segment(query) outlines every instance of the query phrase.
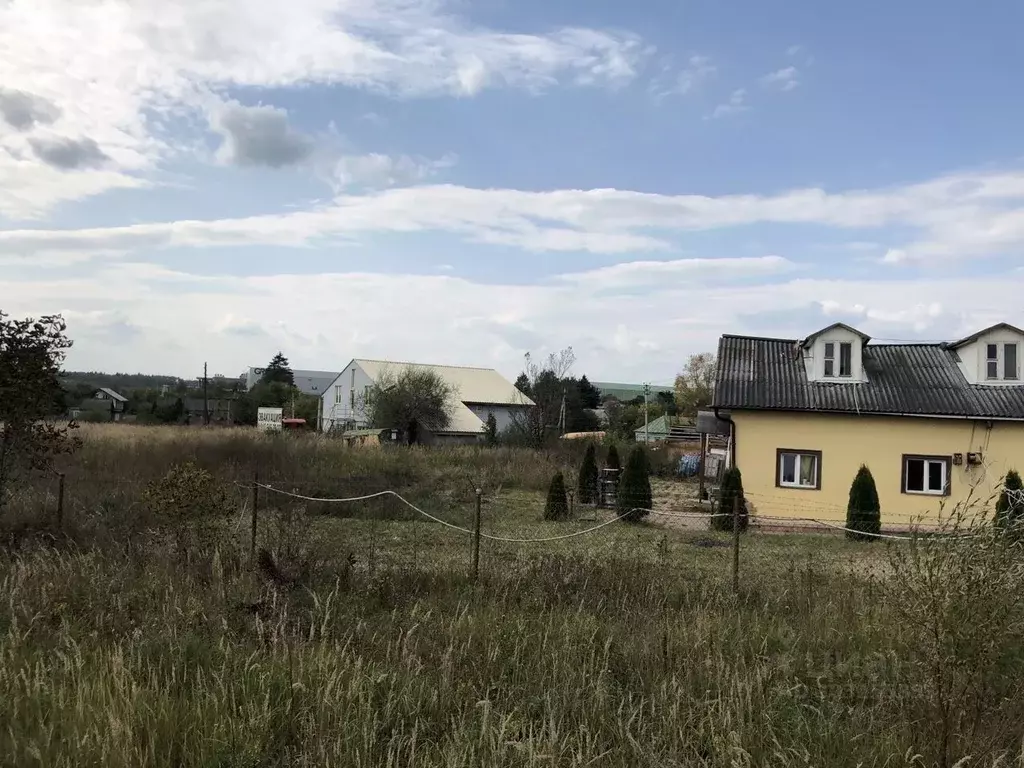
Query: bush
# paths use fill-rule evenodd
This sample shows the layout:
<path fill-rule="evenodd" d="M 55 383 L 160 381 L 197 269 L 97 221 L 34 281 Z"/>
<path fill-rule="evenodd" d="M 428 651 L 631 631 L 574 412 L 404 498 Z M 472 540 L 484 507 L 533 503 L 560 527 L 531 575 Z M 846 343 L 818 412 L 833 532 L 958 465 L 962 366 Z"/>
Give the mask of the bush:
<path fill-rule="evenodd" d="M 997 528 L 1006 528 L 1024 521 L 1024 502 L 1019 493 L 1014 494 L 1014 499 L 1011 503 L 1010 496 L 1006 491 L 1021 491 L 1024 485 L 1019 474 L 1016 470 L 1011 469 L 1007 473 L 1004 480 L 1004 487 L 999 496 L 995 510 L 995 523 Z"/>
<path fill-rule="evenodd" d="M 159 522 L 174 532 L 178 553 L 186 556 L 190 550 L 203 550 L 211 544 L 218 520 L 231 515 L 232 505 L 222 486 L 211 473 L 190 460 L 173 466 L 165 476 L 150 483 L 143 494 L 143 501 Z"/>
<path fill-rule="evenodd" d="M 847 532 L 847 537 L 854 540 L 874 540 L 876 537 L 864 534 L 877 534 L 881 532 L 880 513 L 880 504 L 875 482 L 871 473 L 866 465 L 862 465 L 859 469 L 851 486 L 848 506 L 846 527 L 851 530 Z"/>
<path fill-rule="evenodd" d="M 596 461 L 596 447 L 591 443 L 587 448 L 579 473 L 578 482 L 578 497 L 581 504 L 594 503 L 597 489 L 598 477 L 598 469 Z"/>
<path fill-rule="evenodd" d="M 560 521 L 568 519 L 569 513 L 563 474 L 561 472 L 557 472 L 552 479 L 549 489 L 544 514 L 544 519 Z"/>
<path fill-rule="evenodd" d="M 652 505 L 652 492 L 650 482 L 650 468 L 644 447 L 638 445 L 630 453 L 626 467 L 622 474 L 617 491 L 617 506 L 620 514 L 625 516 L 630 522 L 638 522 L 647 516 Z"/>
<path fill-rule="evenodd" d="M 613 444 L 609 446 L 606 458 L 605 465 L 607 469 L 621 470 L 621 464 L 618 452 L 616 446 Z"/>
<path fill-rule="evenodd" d="M 487 418 L 484 431 L 485 435 L 485 441 L 488 446 L 494 446 L 498 444 L 498 431 L 496 418 L 493 412 L 489 412 Z"/>
<path fill-rule="evenodd" d="M 749 523 L 749 517 L 747 509 L 740 470 L 736 467 L 732 467 L 724 473 L 719 491 L 719 503 L 718 515 L 712 518 L 711 525 L 713 529 L 724 531 L 733 531 L 734 527 L 733 511 L 737 498 L 739 502 L 739 527 L 741 531 L 746 531 Z"/>

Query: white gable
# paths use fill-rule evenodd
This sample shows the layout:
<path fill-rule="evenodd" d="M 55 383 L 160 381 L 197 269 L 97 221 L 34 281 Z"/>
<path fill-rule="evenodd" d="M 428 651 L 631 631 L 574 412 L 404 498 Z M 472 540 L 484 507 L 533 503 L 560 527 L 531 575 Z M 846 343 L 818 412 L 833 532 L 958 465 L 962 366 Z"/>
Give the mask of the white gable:
<path fill-rule="evenodd" d="M 801 346 L 801 352 L 807 375 L 809 381 L 836 383 L 860 383 L 867 380 L 863 362 L 863 349 L 868 337 L 854 329 L 842 324 L 835 324 L 816 333 L 804 341 Z"/>
<path fill-rule="evenodd" d="M 983 331 L 956 344 L 955 348 L 960 360 L 959 366 L 966 379 L 973 384 L 1000 386 L 1021 386 L 1022 368 L 1021 357 L 1024 353 L 1024 336 L 1017 329 L 1007 325 L 997 325 Z"/>

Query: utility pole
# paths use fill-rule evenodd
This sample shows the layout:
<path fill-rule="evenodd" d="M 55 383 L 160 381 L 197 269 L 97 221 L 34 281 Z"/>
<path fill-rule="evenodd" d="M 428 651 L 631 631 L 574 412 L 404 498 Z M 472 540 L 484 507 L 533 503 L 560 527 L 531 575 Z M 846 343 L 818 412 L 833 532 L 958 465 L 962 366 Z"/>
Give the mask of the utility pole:
<path fill-rule="evenodd" d="M 208 364 L 204 362 L 203 390 L 204 394 L 204 425 L 208 426 L 210 423 L 209 400 L 208 395 Z"/>
<path fill-rule="evenodd" d="M 651 389 L 650 384 L 648 383 L 644 383 L 643 388 L 644 400 L 645 440 L 645 444 L 649 444 L 649 430 L 648 407 L 648 401 Z"/>

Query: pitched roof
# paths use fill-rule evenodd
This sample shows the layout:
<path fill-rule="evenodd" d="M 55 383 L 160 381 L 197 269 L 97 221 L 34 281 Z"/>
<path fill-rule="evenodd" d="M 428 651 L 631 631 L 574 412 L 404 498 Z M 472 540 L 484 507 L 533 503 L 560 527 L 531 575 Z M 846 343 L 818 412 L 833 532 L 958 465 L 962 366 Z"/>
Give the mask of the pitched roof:
<path fill-rule="evenodd" d="M 667 436 L 672 429 L 667 416 L 663 415 L 650 421 L 647 426 L 641 425 L 635 430 L 635 435 L 639 437 L 646 433 L 652 436 L 662 435 Z"/>
<path fill-rule="evenodd" d="M 458 401 L 455 405 L 452 421 L 445 433 L 480 433 L 485 424 L 467 405 L 530 406 L 535 404 L 495 369 L 437 365 L 362 359 L 354 360 L 371 379 L 375 381 L 385 370 L 397 373 L 406 368 L 433 371 L 454 388 Z"/>
<path fill-rule="evenodd" d="M 953 349 L 957 349 L 976 340 L 982 336 L 992 331 L 999 330 L 1008 330 L 1024 336 L 1024 330 L 1005 322 L 1000 322 L 954 342 L 950 343 L 948 346 Z"/>
<path fill-rule="evenodd" d="M 862 356 L 868 381 L 856 384 L 808 381 L 803 360 L 797 350 L 798 340 L 775 339 L 726 335 L 720 339 L 714 405 L 719 408 L 738 409 L 839 412 L 914 415 L 936 415 L 987 418 L 1024 418 L 1024 386 L 987 386 L 970 384 L 959 369 L 957 352 L 943 344 L 866 345 Z"/>
<path fill-rule="evenodd" d="M 111 389 L 102 387 L 97 390 L 106 394 L 106 395 L 119 402 L 123 403 L 128 401 L 128 399 L 115 391 Z"/>
<path fill-rule="evenodd" d="M 836 328 L 840 328 L 858 336 L 866 343 L 870 341 L 870 337 L 857 329 L 847 324 L 841 322 L 837 322 L 815 332 L 802 341 L 803 346 L 809 345 L 817 337 Z"/>

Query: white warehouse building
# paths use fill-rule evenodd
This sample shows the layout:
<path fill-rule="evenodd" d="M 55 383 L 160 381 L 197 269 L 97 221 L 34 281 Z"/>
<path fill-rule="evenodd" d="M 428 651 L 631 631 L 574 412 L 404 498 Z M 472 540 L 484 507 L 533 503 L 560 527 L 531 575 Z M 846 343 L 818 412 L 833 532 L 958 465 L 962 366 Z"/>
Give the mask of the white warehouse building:
<path fill-rule="evenodd" d="M 307 395 L 321 396 L 338 376 L 338 372 L 332 372 L 305 370 L 293 370 L 294 386 Z M 250 367 L 243 377 L 247 391 L 250 390 L 260 382 L 266 369 Z"/>
<path fill-rule="evenodd" d="M 354 359 L 346 366 L 323 395 L 321 428 L 325 431 L 358 429 L 368 427 L 368 415 L 365 404 L 370 389 L 385 371 L 395 375 L 407 368 L 426 369 L 434 372 L 452 387 L 455 399 L 451 423 L 447 429 L 426 437 L 426 441 L 444 441 L 466 442 L 481 439 L 489 414 L 494 415 L 498 431 L 502 431 L 512 424 L 517 414 L 523 413 L 535 404 L 510 382 L 494 369 Z"/>

